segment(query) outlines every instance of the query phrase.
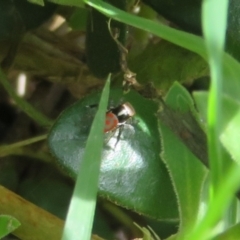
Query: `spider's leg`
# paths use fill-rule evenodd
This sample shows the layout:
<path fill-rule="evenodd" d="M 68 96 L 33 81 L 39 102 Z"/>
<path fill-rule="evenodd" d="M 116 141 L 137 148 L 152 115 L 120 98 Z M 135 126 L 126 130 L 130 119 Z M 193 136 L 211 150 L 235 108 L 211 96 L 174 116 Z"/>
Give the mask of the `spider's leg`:
<path fill-rule="evenodd" d="M 117 140 L 114 146 L 114 148 L 115 148 L 120 140 L 121 135 L 124 127 L 124 124 L 123 124 L 118 127 L 119 131 L 118 130 Z"/>
<path fill-rule="evenodd" d="M 107 139 L 105 141 L 106 146 L 110 140 L 114 135 L 116 131 L 116 130 L 115 128 L 112 132 L 108 133 Z"/>

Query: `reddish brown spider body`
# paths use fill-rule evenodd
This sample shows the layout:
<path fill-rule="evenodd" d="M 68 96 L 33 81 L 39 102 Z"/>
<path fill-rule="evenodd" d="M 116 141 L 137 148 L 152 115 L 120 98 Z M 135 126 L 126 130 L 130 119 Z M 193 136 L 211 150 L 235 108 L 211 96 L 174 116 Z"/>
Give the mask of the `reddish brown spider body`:
<path fill-rule="evenodd" d="M 106 114 L 106 118 L 104 131 L 105 133 L 116 130 L 119 127 L 127 123 L 126 122 L 126 121 L 133 117 L 136 113 L 134 108 L 133 107 L 129 102 L 125 102 L 125 103 L 118 106 L 109 110 Z"/>

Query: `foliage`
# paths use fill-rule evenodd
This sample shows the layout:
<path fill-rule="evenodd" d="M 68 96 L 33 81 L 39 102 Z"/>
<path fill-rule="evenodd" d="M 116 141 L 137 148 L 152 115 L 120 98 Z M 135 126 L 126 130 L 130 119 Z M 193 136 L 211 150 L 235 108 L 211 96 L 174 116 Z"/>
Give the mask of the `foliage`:
<path fill-rule="evenodd" d="M 111 227 L 115 224 L 121 229 L 127 227 L 131 233 L 128 237 L 148 239 L 192 239 L 196 240 L 219 239 L 237 239 L 239 231 L 238 193 L 240 178 L 238 137 L 239 120 L 240 64 L 223 49 L 238 58 L 239 47 L 236 40 L 239 33 L 234 14 L 238 15 L 235 0 L 226 0 L 194 1 L 176 1 L 170 6 L 168 1 L 143 0 L 145 4 L 135 6 L 133 2 L 92 0 L 79 1 L 71 0 L 51 0 L 51 3 L 35 0 L 21 4 L 3 0 L 0 6 L 3 20 L 0 25 L 0 54 L 1 58 L 0 82 L 18 108 L 26 114 L 17 126 L 26 132 L 23 123 L 37 123 L 36 130 L 27 135 L 28 139 L 7 145 L 7 132 L 1 139 L 5 145 L 0 147 L 0 156 L 5 157 L 0 166 L 0 183 L 32 202 L 57 216 L 53 216 L 1 187 L 0 192 L 4 197 L 0 206 L 0 223 L 4 225 L 1 237 L 11 232 L 21 224 L 14 234 L 22 239 L 28 239 L 29 233 L 34 235 L 33 239 L 46 239 L 46 234 L 51 231 L 51 225 L 55 227 L 57 233 L 54 238 L 58 239 L 62 232 L 62 239 L 89 239 L 92 233 L 92 239 L 112 239 L 115 232 Z M 28 74 L 37 87 L 35 78 L 43 84 L 51 85 L 51 98 L 43 94 L 45 87 L 38 95 L 33 93 L 32 104 L 17 94 L 12 84 L 15 72 Z M 106 114 L 127 101 L 132 104 L 136 112 L 126 123 L 110 132 L 102 132 Z M 52 33 L 41 25 L 55 11 L 67 21 Z M 71 94 L 82 99 L 75 101 L 71 96 L 58 110 L 56 96 L 65 90 L 59 83 L 66 86 Z M 127 93 L 122 90 L 123 77 L 120 68 L 125 80 L 134 75 L 130 70 L 135 72 L 139 85 Z M 44 218 L 43 224 L 38 223 L 43 232 L 35 232 L 29 210 L 33 213 L 34 219 Z M 188 32 L 170 27 L 166 20 L 157 18 L 157 12 Z M 86 39 L 86 49 L 79 44 L 79 39 Z M 109 72 L 113 73 L 110 90 L 110 74 L 106 82 L 106 77 Z M 13 142 L 19 140 L 16 134 L 11 134 Z M 56 217 L 67 220 L 64 228 L 61 220 Z M 8 229 L 6 221 L 14 223 Z M 203 84 L 204 79 L 209 83 L 209 87 Z M 9 196 L 15 201 L 5 201 Z M 129 54 L 123 46 L 130 48 Z M 196 36 L 190 31 L 204 36 Z M 36 137 L 36 132 L 44 135 Z M 60 35 L 63 28 L 65 36 Z M 128 27 L 131 37 L 127 36 Z M 21 208 L 21 202 L 27 207 Z M 102 93 L 98 90 L 104 86 Z M 37 30 L 28 31 L 40 26 Z M 74 189 L 72 181 L 76 182 Z M 139 7 L 139 12 L 134 12 Z"/>

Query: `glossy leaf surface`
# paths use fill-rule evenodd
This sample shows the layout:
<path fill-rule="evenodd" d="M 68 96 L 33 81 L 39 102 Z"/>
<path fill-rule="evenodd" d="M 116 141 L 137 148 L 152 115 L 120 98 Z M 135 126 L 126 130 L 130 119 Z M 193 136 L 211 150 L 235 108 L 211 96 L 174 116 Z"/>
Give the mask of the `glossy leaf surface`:
<path fill-rule="evenodd" d="M 99 185 L 99 194 L 103 197 L 111 200 L 120 205 L 133 210 L 139 213 L 160 219 L 176 219 L 178 215 L 176 201 L 167 171 L 159 156 L 160 150 L 159 136 L 155 114 L 157 110 L 157 105 L 153 102 L 145 99 L 135 92 L 131 92 L 127 95 L 123 95 L 121 90 L 115 89 L 110 92 L 110 106 L 116 106 L 125 102 L 130 102 L 136 110 L 136 115 L 129 124 L 124 125 L 121 132 L 119 142 L 118 135 L 120 129 L 106 134 L 106 141 L 103 152 Z M 86 141 L 94 115 L 96 112 L 96 105 L 99 101 L 99 94 L 93 94 L 84 99 L 79 101 L 69 108 L 65 110 L 54 125 L 49 135 L 49 145 L 52 152 L 57 158 L 58 164 L 60 164 L 73 179 L 76 179 L 77 170 L 82 158 L 85 148 Z"/>

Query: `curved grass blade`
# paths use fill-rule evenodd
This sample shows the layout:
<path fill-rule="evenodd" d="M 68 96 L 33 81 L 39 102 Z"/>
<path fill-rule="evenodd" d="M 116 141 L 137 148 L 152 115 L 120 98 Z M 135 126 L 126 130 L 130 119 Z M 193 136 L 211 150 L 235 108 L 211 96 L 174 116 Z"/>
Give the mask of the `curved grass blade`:
<path fill-rule="evenodd" d="M 39 124 L 39 125 L 48 127 L 52 125 L 53 123 L 53 121 L 49 119 L 27 102 L 22 98 L 19 97 L 15 92 L 9 82 L 6 76 L 0 68 L 0 82 L 8 93 L 13 99 L 17 104 L 19 108 L 23 111 L 31 118 Z"/>
<path fill-rule="evenodd" d="M 12 154 L 18 149 L 37 142 L 45 140 L 47 137 L 47 135 L 42 135 L 40 136 L 39 136 L 27 139 L 28 140 L 19 141 L 19 142 L 7 145 L 1 145 L 0 148 L 0 157 L 3 157 Z"/>
<path fill-rule="evenodd" d="M 204 240 L 213 239 L 213 237 L 216 233 L 214 226 L 218 223 L 219 220 L 225 212 L 227 207 L 231 204 L 233 194 L 238 190 L 239 185 L 240 181 L 240 177 L 239 173 L 240 171 L 240 167 L 236 164 L 232 164 L 232 167 L 226 172 L 222 178 L 221 182 L 219 183 L 220 187 L 216 190 L 216 194 L 214 195 L 212 200 L 208 207 L 207 211 L 203 218 L 196 227 L 196 228 L 189 232 L 188 236 L 183 240 Z"/>
<path fill-rule="evenodd" d="M 211 198 L 206 213 L 189 235 L 187 239 L 205 240 L 210 239 L 216 234 L 215 227 L 229 206 L 232 200 L 234 193 L 238 190 L 240 179 L 239 173 L 240 169 L 238 165 L 234 163 L 226 165 L 224 165 L 227 156 L 223 154 L 222 147 L 220 141 L 220 136 L 222 124 L 222 114 L 223 106 L 222 102 L 223 92 L 223 83 L 229 81 L 223 71 L 223 64 L 224 46 L 227 16 L 227 10 L 228 2 L 227 0 L 223 1 L 212 0 L 210 1 L 204 1 L 203 8 L 203 22 L 204 32 L 206 39 L 206 44 L 209 54 L 209 62 L 211 73 L 211 85 L 208 106 L 208 144 L 211 174 L 211 183 L 210 196 Z M 217 15 L 214 14 L 217 5 Z M 218 229 L 218 231 L 222 231 L 225 229 Z M 233 81 L 233 73 L 231 78 Z"/>
<path fill-rule="evenodd" d="M 99 108 L 94 119 L 90 132 L 86 145 L 85 152 L 82 160 L 72 198 L 70 204 L 67 217 L 63 235 L 62 239 L 65 240 L 73 239 L 89 240 L 90 239 L 96 203 L 100 165 L 104 139 L 104 131 L 103 131 L 108 100 L 109 93 L 110 79 L 110 74 L 103 90 L 99 105 Z"/>
<path fill-rule="evenodd" d="M 223 164 L 221 147 L 220 140 L 221 123 L 222 115 L 222 98 L 223 92 L 222 87 L 224 79 L 222 68 L 223 59 L 227 17 L 228 0 L 223 0 L 220 2 L 217 0 L 212 0 L 210 1 L 203 1 L 203 9 L 202 13 L 203 25 L 203 30 L 206 41 L 205 40 L 206 45 L 209 55 L 209 60 L 208 60 L 210 68 L 211 81 L 208 104 L 208 144 L 211 175 L 213 190 L 215 191 L 218 186 L 223 174 Z"/>

